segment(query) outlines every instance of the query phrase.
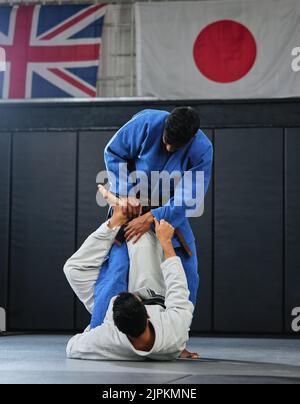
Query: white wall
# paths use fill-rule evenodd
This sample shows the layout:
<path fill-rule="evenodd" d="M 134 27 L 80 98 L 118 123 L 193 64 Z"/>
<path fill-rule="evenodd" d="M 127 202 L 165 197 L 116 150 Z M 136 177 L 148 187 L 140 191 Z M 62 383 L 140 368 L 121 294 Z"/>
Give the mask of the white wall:
<path fill-rule="evenodd" d="M 98 92 L 99 96 L 104 97 L 119 97 L 134 96 L 136 93 L 136 78 L 135 55 L 135 32 L 134 9 L 133 4 L 120 4 L 116 5 L 110 5 L 107 12 L 103 34 L 102 51 L 102 57 L 99 71 Z"/>

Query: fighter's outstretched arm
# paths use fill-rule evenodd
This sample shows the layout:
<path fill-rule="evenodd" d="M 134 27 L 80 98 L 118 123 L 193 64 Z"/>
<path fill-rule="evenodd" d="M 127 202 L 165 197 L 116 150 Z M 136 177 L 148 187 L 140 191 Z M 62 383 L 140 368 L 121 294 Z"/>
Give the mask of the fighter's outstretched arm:
<path fill-rule="evenodd" d="M 71 287 L 90 313 L 92 313 L 94 304 L 94 290 L 101 268 L 107 257 L 117 234 L 121 226 L 128 220 L 122 213 L 122 209 L 118 207 L 118 202 L 112 194 L 107 194 L 105 188 L 100 186 L 99 190 L 105 198 L 110 204 L 115 206 L 112 218 L 107 222 L 101 225 L 94 233 L 90 235 L 80 248 L 66 263 L 64 267 L 64 272 Z"/>

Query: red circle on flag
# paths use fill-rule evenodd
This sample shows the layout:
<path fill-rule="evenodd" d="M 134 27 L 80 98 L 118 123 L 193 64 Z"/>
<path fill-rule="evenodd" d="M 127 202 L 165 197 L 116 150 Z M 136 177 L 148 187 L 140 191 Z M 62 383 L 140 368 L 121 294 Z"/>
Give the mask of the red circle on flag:
<path fill-rule="evenodd" d="M 257 47 L 255 39 L 249 29 L 240 23 L 229 20 L 220 20 L 209 25 L 201 31 L 195 42 L 194 49 L 194 59 L 197 66 L 200 71 L 206 78 L 219 83 L 229 83 L 237 81 L 246 76 L 253 66 L 255 62 L 257 54 Z"/>

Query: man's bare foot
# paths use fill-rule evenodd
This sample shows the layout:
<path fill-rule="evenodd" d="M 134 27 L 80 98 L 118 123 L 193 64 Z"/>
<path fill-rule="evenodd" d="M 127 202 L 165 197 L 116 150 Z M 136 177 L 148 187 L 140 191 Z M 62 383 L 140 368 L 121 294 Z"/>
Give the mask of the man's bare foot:
<path fill-rule="evenodd" d="M 199 354 L 197 353 L 192 353 L 185 349 L 181 354 L 180 357 L 180 359 L 186 359 L 199 360 L 200 358 Z"/>
<path fill-rule="evenodd" d="M 102 184 L 98 185 L 99 192 L 101 193 L 104 199 L 108 202 L 111 207 L 117 207 L 121 206 L 121 202 L 119 198 L 106 189 Z"/>

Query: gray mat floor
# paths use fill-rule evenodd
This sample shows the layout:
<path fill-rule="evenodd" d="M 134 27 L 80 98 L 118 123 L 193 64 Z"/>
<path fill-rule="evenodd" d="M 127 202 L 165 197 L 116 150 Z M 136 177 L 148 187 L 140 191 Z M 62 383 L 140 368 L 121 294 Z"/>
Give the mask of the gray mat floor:
<path fill-rule="evenodd" d="M 137 362 L 100 362 L 73 360 L 65 359 L 65 347 L 69 336 L 64 336 L 28 335 L 24 336 L 0 336 L 0 384 L 24 383 L 45 384 L 128 384 L 179 384 L 242 383 L 250 384 L 255 383 L 300 383 L 300 340 L 210 338 L 192 338 L 189 347 L 194 351 L 198 351 L 203 359 L 199 361 L 180 360 L 171 363 Z"/>

